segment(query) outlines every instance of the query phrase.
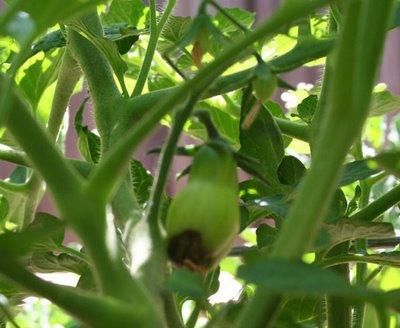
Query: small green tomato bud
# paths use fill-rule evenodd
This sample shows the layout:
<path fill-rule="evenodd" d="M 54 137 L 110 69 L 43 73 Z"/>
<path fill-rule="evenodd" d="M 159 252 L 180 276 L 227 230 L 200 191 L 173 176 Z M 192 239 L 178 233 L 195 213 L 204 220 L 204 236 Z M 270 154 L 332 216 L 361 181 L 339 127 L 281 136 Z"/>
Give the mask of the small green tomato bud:
<path fill-rule="evenodd" d="M 188 184 L 178 193 L 171 203 L 168 214 L 166 227 L 168 238 L 168 254 L 172 262 L 179 266 L 186 267 L 196 272 L 205 273 L 214 268 L 224 256 L 228 254 L 239 230 L 239 216 L 238 195 L 236 173 L 236 164 L 230 152 L 225 146 L 215 145 L 204 145 L 195 156 L 191 170 Z"/>
<path fill-rule="evenodd" d="M 255 77 L 252 84 L 253 85 L 253 89 L 257 98 L 262 102 L 267 101 L 273 95 L 277 85 L 277 79 L 275 74 L 273 74 L 267 64 L 263 63 L 257 66 L 255 70 Z"/>

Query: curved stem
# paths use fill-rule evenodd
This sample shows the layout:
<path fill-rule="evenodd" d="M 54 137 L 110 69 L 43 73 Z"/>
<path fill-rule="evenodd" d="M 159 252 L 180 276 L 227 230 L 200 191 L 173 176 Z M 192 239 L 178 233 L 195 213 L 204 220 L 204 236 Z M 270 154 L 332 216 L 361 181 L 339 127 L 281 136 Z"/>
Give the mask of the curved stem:
<path fill-rule="evenodd" d="M 196 324 L 198 320 L 199 315 L 201 311 L 201 307 L 196 303 L 195 307 L 190 315 L 190 316 L 186 324 L 186 328 L 195 328 Z"/>
<path fill-rule="evenodd" d="M 365 302 L 360 302 L 355 305 L 353 311 L 353 319 L 352 328 L 363 328 L 364 324 L 365 310 Z M 368 204 L 370 196 L 372 184 L 368 184 L 368 180 L 360 180 L 361 194 L 359 204 L 359 208 L 361 209 L 365 208 Z M 355 280 L 357 284 L 361 286 L 365 286 L 365 281 L 367 277 L 368 271 L 367 264 L 363 263 L 358 263 L 356 266 L 356 276 Z M 355 160 L 363 160 L 364 156 L 362 147 L 363 145 L 362 132 L 355 146 Z M 367 254 L 367 250 L 368 244 L 367 240 L 363 239 L 359 239 L 355 241 L 357 253 Z"/>
<path fill-rule="evenodd" d="M 25 193 L 29 190 L 29 186 L 28 183 L 16 184 L 18 183 L 13 183 L 6 181 L 0 179 L 0 191 L 15 193 Z"/>
<path fill-rule="evenodd" d="M 67 108 L 75 87 L 81 76 L 81 69 L 72 55 L 68 45 L 67 46 L 63 58 L 59 73 L 55 92 L 50 113 L 47 129 L 50 135 L 52 140 L 56 141 Z"/>
<path fill-rule="evenodd" d="M 185 326 L 182 321 L 181 317 L 178 311 L 175 299 L 173 295 L 174 294 L 169 293 L 164 295 L 163 294 L 163 299 L 165 312 L 167 323 L 169 328 L 185 328 Z"/>
<path fill-rule="evenodd" d="M 139 76 L 134 89 L 131 96 L 132 98 L 141 94 L 148 76 L 153 59 L 156 50 L 159 37 L 176 3 L 176 0 L 169 0 L 165 9 L 158 24 L 157 23 L 156 15 L 157 15 L 155 3 L 155 0 L 149 0 L 150 12 L 150 36 L 148 45 L 143 63 L 140 71 Z"/>
<path fill-rule="evenodd" d="M 343 264 L 352 263 L 356 263 L 375 264 L 385 266 L 393 266 L 393 261 L 387 260 L 386 261 L 384 257 L 371 257 L 367 256 L 350 254 L 345 254 L 347 255 L 341 255 L 335 256 L 318 261 L 318 265 L 319 265 L 325 268 Z"/>
<path fill-rule="evenodd" d="M 155 0 L 149 0 L 150 24 L 150 36 L 145 56 L 144 60 L 142 64 L 138 79 L 136 83 L 135 87 L 132 93 L 131 97 L 139 96 L 142 92 L 148 76 L 153 59 L 154 53 L 155 53 L 159 36 L 157 25 L 157 17 L 156 19 L 157 14 Z"/>
<path fill-rule="evenodd" d="M 7 161 L 7 162 L 23 166 L 27 166 L 26 157 L 24 153 L 20 151 L 17 151 L 13 149 L 6 146 L 0 145 L 0 160 Z"/>
<path fill-rule="evenodd" d="M 159 226 L 159 215 L 161 206 L 162 198 L 165 188 L 171 163 L 175 153 L 175 149 L 185 123 L 189 117 L 198 99 L 196 96 L 192 96 L 189 101 L 182 110 L 177 111 L 175 117 L 175 121 L 170 132 L 168 139 L 162 151 L 159 162 L 159 168 L 155 178 L 154 186 L 151 194 L 149 200 L 148 212 L 146 216 L 152 229 L 154 229 L 154 237 L 160 233 L 158 232 Z"/>
<path fill-rule="evenodd" d="M 394 188 L 381 197 L 372 202 L 367 206 L 361 210 L 350 217 L 350 219 L 366 221 L 372 221 L 387 210 L 397 204 L 400 200 L 400 185 Z"/>
<path fill-rule="evenodd" d="M 68 38 L 71 48 L 71 52 L 80 65 L 83 71 L 89 87 L 91 97 L 93 101 L 94 113 L 96 122 L 96 126 L 99 131 L 101 138 L 102 151 L 103 153 L 108 149 L 110 136 L 113 129 L 122 97 L 115 82 L 113 74 L 109 63 L 103 54 L 92 43 L 71 28 L 68 33 Z M 98 35 L 103 35 L 103 30 L 99 18 L 96 12 L 92 12 L 81 17 L 85 24 Z"/>
<path fill-rule="evenodd" d="M 2 92 L 0 96 L 0 128 L 7 124 L 9 117 L 12 105 L 12 90 L 14 83 L 14 79 L 19 69 L 26 59 L 26 55 L 29 51 L 34 38 L 33 34 L 21 42 L 19 51 L 13 58 L 11 63 L 10 68 L 7 72 L 7 78 L 4 78 L 2 82 Z"/>
<path fill-rule="evenodd" d="M 59 245 L 57 248 L 57 250 L 63 252 L 67 254 L 78 258 L 87 263 L 88 263 L 88 260 L 86 256 L 82 253 L 74 249 L 63 245 Z"/>

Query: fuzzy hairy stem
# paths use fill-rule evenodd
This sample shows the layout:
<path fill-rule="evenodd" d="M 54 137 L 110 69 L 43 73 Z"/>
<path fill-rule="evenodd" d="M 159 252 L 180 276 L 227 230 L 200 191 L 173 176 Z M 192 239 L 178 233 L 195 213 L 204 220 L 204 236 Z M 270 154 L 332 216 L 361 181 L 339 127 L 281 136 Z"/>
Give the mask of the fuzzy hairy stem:
<path fill-rule="evenodd" d="M 103 54 L 91 42 L 74 30 L 70 29 L 68 37 L 73 55 L 80 65 L 88 84 L 93 105 L 95 121 L 101 138 L 102 151 L 103 153 L 108 150 L 110 136 L 116 120 L 120 103 L 122 97 L 115 82 L 112 70 L 109 63 Z M 88 27 L 99 35 L 103 35 L 103 30 L 96 12 L 91 12 L 82 17 L 82 19 Z"/>
<path fill-rule="evenodd" d="M 359 133 L 368 114 L 369 104 L 378 65 L 392 8 L 393 1 L 355 0 L 346 2 L 347 14 L 335 57 L 335 71 L 332 77 L 332 83 L 329 91 L 328 106 L 319 137 L 316 143 L 312 166 L 302 182 L 298 195 L 290 209 L 270 257 L 289 260 L 299 259 L 312 241 L 328 209 L 332 197 L 335 191 L 340 174 L 342 164 L 354 140 Z M 277 309 L 275 302 L 276 297 L 268 289 L 259 287 L 251 301 L 241 314 L 237 324 L 239 328 L 250 327 L 262 327 L 266 326 L 265 317 L 272 317 Z M 289 1 L 288 5 L 292 5 L 293 1 Z"/>

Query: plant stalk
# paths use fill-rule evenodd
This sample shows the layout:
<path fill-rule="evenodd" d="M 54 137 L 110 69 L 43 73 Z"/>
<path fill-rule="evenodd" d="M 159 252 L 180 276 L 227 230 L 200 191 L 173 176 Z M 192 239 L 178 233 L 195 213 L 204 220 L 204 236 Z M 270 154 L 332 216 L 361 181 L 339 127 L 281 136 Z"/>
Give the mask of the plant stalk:
<path fill-rule="evenodd" d="M 368 114 L 370 100 L 379 61 L 392 9 L 393 1 L 356 0 L 346 2 L 347 14 L 335 56 L 335 65 L 336 69 L 332 77 L 332 85 L 329 96 L 329 104 L 315 149 L 312 166 L 302 182 L 298 195 L 290 209 L 270 257 L 289 260 L 296 260 L 300 258 L 314 238 L 327 211 L 341 172 L 341 167 L 351 145 L 359 133 Z M 260 328 L 272 322 L 272 318 L 277 309 L 276 298 L 268 289 L 259 287 L 252 299 L 239 317 L 236 327 L 241 328 L 255 327 Z"/>

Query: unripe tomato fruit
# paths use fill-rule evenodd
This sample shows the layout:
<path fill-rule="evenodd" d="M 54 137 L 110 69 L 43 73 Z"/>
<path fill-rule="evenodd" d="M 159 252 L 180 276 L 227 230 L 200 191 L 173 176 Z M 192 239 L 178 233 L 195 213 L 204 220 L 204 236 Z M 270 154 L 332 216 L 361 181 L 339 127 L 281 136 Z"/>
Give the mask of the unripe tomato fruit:
<path fill-rule="evenodd" d="M 213 145 L 207 144 L 201 148 L 195 156 L 191 170 L 188 183 L 176 196 L 171 203 L 168 213 L 166 226 L 168 242 L 168 256 L 178 266 L 182 266 L 197 272 L 205 273 L 214 268 L 224 256 L 228 254 L 239 230 L 240 218 L 236 172 L 236 164 L 229 150 L 222 145 Z"/>

